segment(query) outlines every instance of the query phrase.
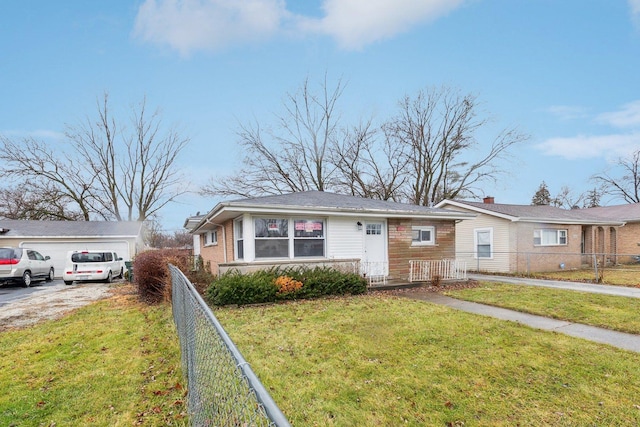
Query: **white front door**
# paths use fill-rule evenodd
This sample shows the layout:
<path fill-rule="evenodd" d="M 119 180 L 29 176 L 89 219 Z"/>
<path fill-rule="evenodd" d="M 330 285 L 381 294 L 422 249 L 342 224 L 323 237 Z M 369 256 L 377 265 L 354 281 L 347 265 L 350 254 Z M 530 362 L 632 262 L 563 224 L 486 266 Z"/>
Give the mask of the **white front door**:
<path fill-rule="evenodd" d="M 382 222 L 365 222 L 364 255 L 363 264 L 364 271 L 369 275 L 379 276 L 388 274 L 387 262 L 386 239 L 385 224 Z"/>

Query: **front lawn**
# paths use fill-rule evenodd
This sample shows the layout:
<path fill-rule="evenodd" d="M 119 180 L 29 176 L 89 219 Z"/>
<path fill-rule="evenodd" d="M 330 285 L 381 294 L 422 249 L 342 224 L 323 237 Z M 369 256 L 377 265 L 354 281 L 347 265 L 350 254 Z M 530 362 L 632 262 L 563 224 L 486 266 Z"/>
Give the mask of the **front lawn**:
<path fill-rule="evenodd" d="M 28 328 L 0 333 L 0 426 L 130 426 L 137 425 L 154 426 L 187 425 L 180 365 L 179 347 L 169 305 L 148 306 L 138 303 L 132 295 L 123 294 L 82 308 L 58 320 L 44 322 Z"/>
<path fill-rule="evenodd" d="M 487 282 L 481 282 L 480 286 L 474 288 L 448 291 L 444 293 L 455 298 L 507 308 L 523 312 L 630 333 L 640 334 L 640 299 L 557 289 L 543 287 Z"/>
<path fill-rule="evenodd" d="M 554 333 L 535 330 L 517 324 L 461 312 L 428 303 L 384 295 L 366 295 L 357 297 L 296 302 L 275 305 L 217 309 L 215 313 L 285 414 L 294 426 L 326 426 L 399 425 L 418 426 L 611 425 L 640 425 L 640 355 Z"/>
<path fill-rule="evenodd" d="M 640 264 L 630 264 L 626 265 L 620 265 L 611 267 L 599 268 L 598 273 L 600 283 L 604 284 L 635 287 L 640 287 Z M 529 277 L 556 280 L 563 280 L 587 282 L 596 282 L 596 272 L 594 268 L 569 270 L 539 273 L 533 273 Z"/>

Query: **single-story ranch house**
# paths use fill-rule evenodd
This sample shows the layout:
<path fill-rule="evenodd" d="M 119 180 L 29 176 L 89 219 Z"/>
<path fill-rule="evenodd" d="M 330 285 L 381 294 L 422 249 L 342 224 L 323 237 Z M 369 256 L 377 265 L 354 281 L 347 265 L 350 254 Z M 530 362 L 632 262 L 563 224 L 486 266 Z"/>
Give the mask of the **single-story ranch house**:
<path fill-rule="evenodd" d="M 33 249 L 45 256 L 50 256 L 53 262 L 56 277 L 62 277 L 68 251 L 90 249 L 112 250 L 125 260 L 129 261 L 140 251 L 144 248 L 143 237 L 143 223 L 131 221 L 110 222 L 106 221 L 47 221 L 25 220 L 0 220 L 0 247 L 14 246 Z"/>
<path fill-rule="evenodd" d="M 439 203 L 437 207 L 478 215 L 473 221 L 464 221 L 456 224 L 456 257 L 460 260 L 466 260 L 470 270 L 512 273 L 524 273 L 578 268 L 584 265 L 607 265 L 634 261 L 632 256 L 640 253 L 640 204 L 568 210 L 550 206 L 519 205 L 494 203 L 494 197 L 488 197 L 481 202 L 446 200 Z"/>
<path fill-rule="evenodd" d="M 191 233 L 199 236 L 200 254 L 205 264 L 210 266 L 212 273 L 219 274 L 234 269 L 245 272 L 272 266 L 327 265 L 345 269 L 359 268 L 363 274 L 398 280 L 409 280 L 410 260 L 438 260 L 455 258 L 455 222 L 475 218 L 474 214 L 451 210 L 390 202 L 317 191 L 295 193 L 244 199 L 220 203 L 191 227 Z"/>

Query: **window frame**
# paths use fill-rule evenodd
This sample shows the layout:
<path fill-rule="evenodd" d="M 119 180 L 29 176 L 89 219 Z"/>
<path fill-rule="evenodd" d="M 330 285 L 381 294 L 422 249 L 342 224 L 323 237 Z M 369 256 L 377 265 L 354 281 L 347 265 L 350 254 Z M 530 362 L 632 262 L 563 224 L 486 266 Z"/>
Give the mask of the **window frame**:
<path fill-rule="evenodd" d="M 411 246 L 436 246 L 436 226 L 411 226 Z M 422 240 L 423 234 L 422 233 L 426 231 L 430 231 L 430 238 L 427 240 Z M 418 240 L 414 240 L 414 232 L 418 231 Z"/>
<path fill-rule="evenodd" d="M 205 233 L 204 242 L 204 246 L 211 246 L 218 245 L 218 234 L 217 230 L 212 230 L 214 231 L 209 231 Z"/>
<path fill-rule="evenodd" d="M 254 250 L 254 257 L 256 260 L 273 259 L 291 259 L 291 238 L 290 227 L 291 219 L 286 217 L 267 216 L 256 216 L 252 218 L 253 228 Z M 265 256 L 257 254 L 261 250 L 260 246 L 267 242 L 275 243 L 277 249 L 286 248 L 286 254 L 283 255 L 279 254 L 275 256 Z M 264 222 L 264 230 L 258 227 L 258 221 Z M 268 235 L 258 236 L 258 233 L 265 233 Z M 269 236 L 272 232 L 275 234 L 284 234 L 280 235 Z M 286 241 L 286 245 L 282 245 Z"/>
<path fill-rule="evenodd" d="M 311 258 L 325 258 L 326 250 L 326 221 L 321 218 L 307 217 L 309 218 L 301 217 L 296 217 L 289 219 L 293 225 L 292 241 L 291 243 L 293 247 L 292 255 L 292 259 Z M 307 241 L 322 241 L 322 255 L 296 255 L 297 246 L 296 242 Z M 317 232 L 317 224 L 320 224 L 321 236 L 296 236 L 297 232 L 302 231 L 296 229 L 296 223 L 302 223 L 313 224 L 313 231 L 306 231 L 313 233 Z"/>
<path fill-rule="evenodd" d="M 368 235 L 382 235 L 383 223 L 379 223 L 375 222 L 377 223 L 366 223 L 365 226 L 365 234 Z"/>
<path fill-rule="evenodd" d="M 244 223 L 244 218 L 238 218 L 233 221 L 234 233 L 234 256 L 235 260 L 244 260 L 244 249 L 245 251 L 244 242 L 244 231 L 243 227 Z"/>
<path fill-rule="evenodd" d="M 533 236 L 533 246 L 568 246 L 568 229 L 541 228 L 539 229 L 534 229 Z M 555 235 L 555 243 L 545 243 L 545 239 L 543 238 L 545 233 Z M 540 235 L 536 238 L 536 233 Z"/>
<path fill-rule="evenodd" d="M 478 228 L 474 229 L 474 259 L 494 259 L 494 250 L 493 227 L 486 227 L 484 228 Z M 478 237 L 479 233 L 489 233 L 489 256 L 479 256 L 478 246 L 480 245 Z"/>
<path fill-rule="evenodd" d="M 255 260 L 266 260 L 325 259 L 327 248 L 327 234 L 326 230 L 327 224 L 326 218 L 319 217 L 277 216 L 252 216 L 253 231 L 252 235 L 254 252 L 253 256 Z M 257 236 L 258 233 L 256 221 L 273 220 L 278 221 L 281 226 L 285 220 L 287 225 L 286 236 Z M 269 241 L 269 240 L 282 242 L 286 241 L 287 252 L 286 256 L 262 256 L 258 253 L 260 244 L 259 242 Z M 300 244 L 304 241 L 309 241 L 313 247 L 313 242 L 321 242 L 322 252 L 321 254 L 304 255 L 300 253 Z M 302 222 L 306 230 L 296 230 L 296 226 L 300 227 Z M 312 235 L 318 233 L 319 231 L 322 235 Z M 264 230 L 262 230 L 260 234 L 264 234 Z M 316 249 L 320 245 L 315 245 Z"/>

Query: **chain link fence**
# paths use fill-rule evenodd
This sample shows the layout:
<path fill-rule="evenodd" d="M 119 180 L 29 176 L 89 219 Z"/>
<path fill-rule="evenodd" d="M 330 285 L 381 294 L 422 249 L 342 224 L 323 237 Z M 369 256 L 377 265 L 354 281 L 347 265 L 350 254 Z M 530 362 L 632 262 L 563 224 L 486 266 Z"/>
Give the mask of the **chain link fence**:
<path fill-rule="evenodd" d="M 468 265 L 468 271 L 495 273 L 530 274 L 577 270 L 590 271 L 593 277 L 597 281 L 604 271 L 613 269 L 620 270 L 640 271 L 640 255 L 636 254 L 606 253 L 573 253 L 557 251 L 535 252 L 493 251 L 482 256 L 472 252 L 456 252 L 456 259 L 465 260 Z"/>
<path fill-rule="evenodd" d="M 172 299 L 173 315 L 180 341 L 182 366 L 188 385 L 187 401 L 191 424 L 195 426 L 270 426 L 285 427 L 290 425 L 282 413 L 222 327 L 212 312 L 191 283 L 177 267 L 170 265 L 172 280 Z"/>

